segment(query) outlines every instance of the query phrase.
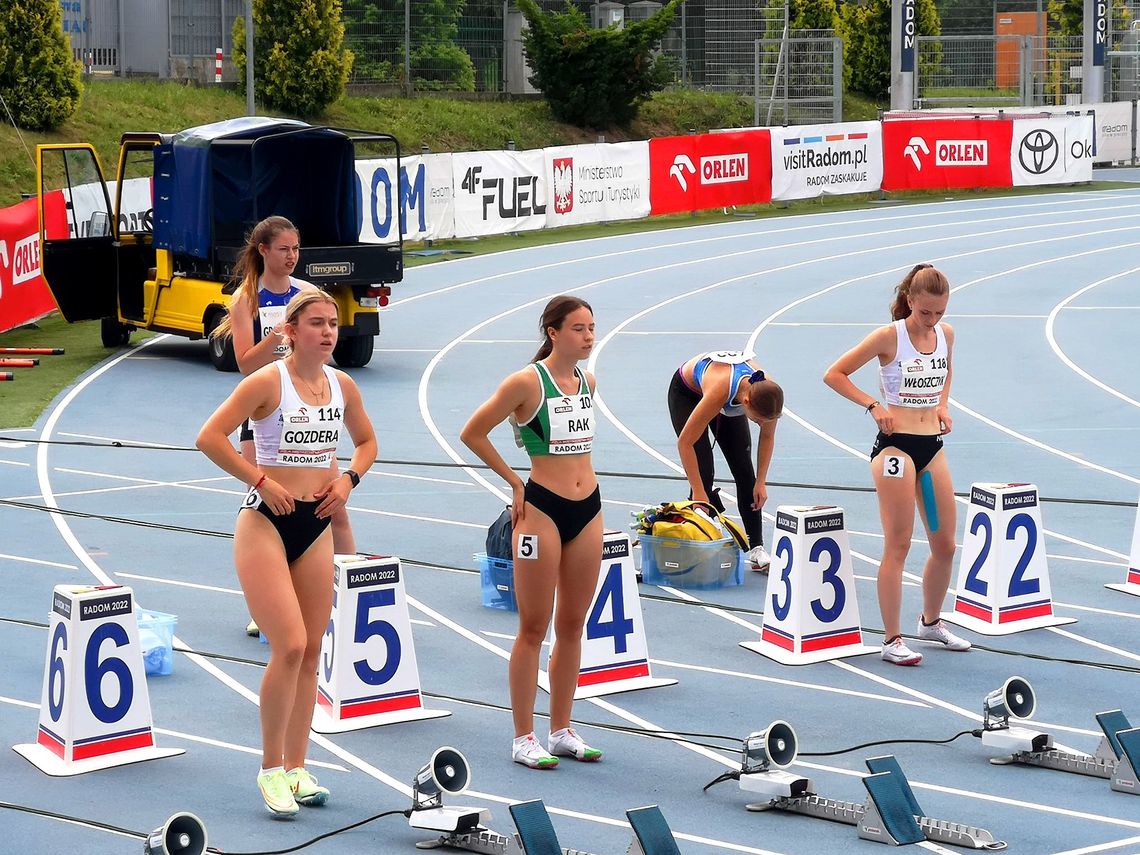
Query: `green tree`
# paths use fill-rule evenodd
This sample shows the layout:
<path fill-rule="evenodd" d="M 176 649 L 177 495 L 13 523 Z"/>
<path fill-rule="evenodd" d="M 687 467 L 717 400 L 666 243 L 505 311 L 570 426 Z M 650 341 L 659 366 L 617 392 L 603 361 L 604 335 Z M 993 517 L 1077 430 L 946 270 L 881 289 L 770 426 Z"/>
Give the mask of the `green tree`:
<path fill-rule="evenodd" d="M 62 29 L 62 17 L 58 0 L 23 0 L 0 3 L 0 92 L 16 125 L 26 130 L 43 131 L 57 128 L 72 115 L 78 106 L 81 89 L 79 64 L 72 57 L 70 44 Z"/>
<path fill-rule="evenodd" d="M 1048 15 L 1049 31 L 1063 35 L 1081 35 L 1083 31 L 1083 0 L 1048 0 Z M 1124 0 L 1113 0 L 1110 25 L 1116 32 L 1122 32 L 1128 29 L 1131 14 Z"/>
<path fill-rule="evenodd" d="M 465 7 L 465 0 L 414 0 L 410 25 L 411 48 L 410 63 L 414 88 L 473 91 L 475 82 L 475 67 L 467 51 L 458 42 L 460 34 L 459 23 Z M 346 34 L 357 49 L 355 77 L 404 82 L 404 0 L 344 0 Z"/>
<path fill-rule="evenodd" d="M 264 106 L 301 116 L 317 115 L 342 96 L 354 55 L 343 47 L 344 30 L 340 0 L 253 0 L 255 96 Z M 244 17 L 237 17 L 233 27 L 234 61 L 243 84 L 245 73 L 245 46 Z"/>
<path fill-rule="evenodd" d="M 591 27 L 584 13 L 569 1 L 563 12 L 543 13 L 533 0 L 515 0 L 529 26 L 523 33 L 524 52 L 534 73 L 530 80 L 544 95 L 555 118 L 581 127 L 598 128 L 626 125 L 636 117 L 639 106 L 652 92 L 662 90 L 670 78 L 670 64 L 654 53 L 673 21 L 681 0 L 672 0 L 646 20 L 626 23 L 623 28 L 596 29 Z"/>
<path fill-rule="evenodd" d="M 847 39 L 844 61 L 850 69 L 850 85 L 853 90 L 874 98 L 887 98 L 890 92 L 891 0 L 868 0 L 864 4 L 846 3 L 841 7 Z M 916 33 L 921 36 L 940 35 L 941 23 L 934 0 L 916 0 Z M 941 48 L 939 46 L 927 56 L 917 58 L 921 63 L 919 70 L 920 77 L 934 74 L 941 65 Z"/>

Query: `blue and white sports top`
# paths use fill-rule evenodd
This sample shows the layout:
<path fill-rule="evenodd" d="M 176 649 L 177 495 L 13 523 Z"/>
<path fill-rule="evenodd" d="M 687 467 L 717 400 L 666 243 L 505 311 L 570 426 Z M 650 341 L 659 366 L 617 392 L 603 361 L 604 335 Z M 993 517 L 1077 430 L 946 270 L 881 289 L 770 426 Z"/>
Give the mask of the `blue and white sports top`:
<path fill-rule="evenodd" d="M 906 328 L 905 318 L 894 322 L 897 343 L 895 360 L 879 367 L 881 393 L 887 404 L 908 408 L 930 408 L 938 404 L 947 379 L 949 367 L 948 349 L 945 335 L 941 324 L 936 325 L 936 346 L 932 353 L 921 353 L 913 344 Z"/>
<path fill-rule="evenodd" d="M 266 331 L 276 330 L 285 322 L 285 308 L 291 299 L 298 294 L 305 283 L 290 277 L 290 285 L 287 291 L 281 294 L 268 290 L 260 281 L 257 294 L 258 302 L 258 311 L 253 320 L 253 340 L 255 345 L 261 341 Z M 282 358 L 289 350 L 282 341 L 275 348 L 275 358 Z"/>
<path fill-rule="evenodd" d="M 322 366 L 331 390 L 330 402 L 322 407 L 309 404 L 300 398 L 290 377 L 286 363 L 280 359 L 274 364 L 280 375 L 281 395 L 278 407 L 263 419 L 249 419 L 254 438 L 257 465 L 327 468 L 335 456 L 343 425 L 344 401 L 342 391 L 334 370 L 328 366 Z"/>
<path fill-rule="evenodd" d="M 703 394 L 703 377 L 709 365 L 715 362 L 729 365 L 731 369 L 728 399 L 719 412 L 726 416 L 740 416 L 745 413 L 742 405 L 734 402 L 742 380 L 748 377 L 756 370 L 749 362 L 755 355 L 749 352 L 729 351 L 716 351 L 707 353 L 700 357 L 694 365 L 693 372 L 693 379 L 698 391 Z"/>

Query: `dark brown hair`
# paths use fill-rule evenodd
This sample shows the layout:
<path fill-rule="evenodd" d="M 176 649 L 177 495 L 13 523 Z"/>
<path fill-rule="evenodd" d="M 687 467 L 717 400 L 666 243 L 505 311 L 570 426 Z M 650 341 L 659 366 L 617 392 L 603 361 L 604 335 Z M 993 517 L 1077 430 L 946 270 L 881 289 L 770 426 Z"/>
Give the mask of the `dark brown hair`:
<path fill-rule="evenodd" d="M 769 419 L 781 416 L 784 402 L 784 394 L 782 388 L 773 380 L 766 378 L 749 384 L 748 397 L 750 406 L 764 418 Z"/>
<path fill-rule="evenodd" d="M 906 319 L 912 313 L 907 298 L 922 294 L 927 294 L 935 296 L 949 295 L 949 285 L 946 276 L 931 264 L 924 263 L 915 266 L 896 288 L 895 297 L 891 305 L 892 320 Z"/>
<path fill-rule="evenodd" d="M 258 283 L 264 271 L 264 260 L 259 251 L 259 246 L 271 244 L 282 232 L 293 231 L 299 233 L 290 220 L 280 216 L 270 216 L 256 224 L 247 236 L 246 243 L 233 269 L 233 281 L 239 283 L 234 295 L 234 302 L 241 297 L 245 297 L 252 318 L 258 314 Z M 228 311 L 226 317 L 216 326 L 210 337 L 228 336 L 232 334 L 232 318 Z"/>
<path fill-rule="evenodd" d="M 551 299 L 546 306 L 540 320 L 540 329 L 542 340 L 539 349 L 531 361 L 536 362 L 545 358 L 552 353 L 553 345 L 548 333 L 549 328 L 559 330 L 567 316 L 580 308 L 585 308 L 593 313 L 592 307 L 585 301 L 577 297 L 566 295 L 560 295 Z"/>

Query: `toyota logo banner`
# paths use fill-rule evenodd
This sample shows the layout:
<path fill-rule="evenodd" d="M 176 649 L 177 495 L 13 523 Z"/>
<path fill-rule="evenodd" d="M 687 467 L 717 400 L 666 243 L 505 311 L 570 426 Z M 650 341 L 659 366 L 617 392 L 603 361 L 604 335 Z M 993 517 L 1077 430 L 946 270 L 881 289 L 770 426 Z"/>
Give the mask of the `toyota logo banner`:
<path fill-rule="evenodd" d="M 1014 120 L 1010 154 L 1010 165 L 1014 186 L 1022 186 L 1086 182 L 1092 180 L 1093 152 L 1093 118 L 1086 115 Z"/>

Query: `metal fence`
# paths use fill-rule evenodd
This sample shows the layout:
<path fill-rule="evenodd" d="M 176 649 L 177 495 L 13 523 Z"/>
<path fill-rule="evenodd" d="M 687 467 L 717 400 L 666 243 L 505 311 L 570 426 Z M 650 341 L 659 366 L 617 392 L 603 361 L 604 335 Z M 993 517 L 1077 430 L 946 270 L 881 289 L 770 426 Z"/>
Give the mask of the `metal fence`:
<path fill-rule="evenodd" d="M 792 31 L 793 35 L 777 39 L 757 39 L 754 43 L 754 78 L 753 93 L 755 125 L 788 125 L 842 122 L 843 64 L 843 42 L 830 31 Z"/>

